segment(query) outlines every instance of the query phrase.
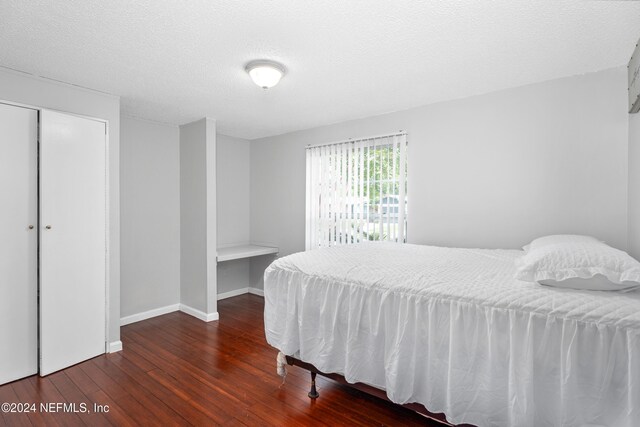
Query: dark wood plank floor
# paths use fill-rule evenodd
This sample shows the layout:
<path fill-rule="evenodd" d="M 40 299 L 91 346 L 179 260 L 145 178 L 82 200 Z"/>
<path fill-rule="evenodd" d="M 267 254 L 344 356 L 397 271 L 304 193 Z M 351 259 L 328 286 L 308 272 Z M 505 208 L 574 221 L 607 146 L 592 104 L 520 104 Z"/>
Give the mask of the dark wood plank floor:
<path fill-rule="evenodd" d="M 0 402 L 36 403 L 36 412 L 25 414 L 0 413 L 0 425 L 70 426 L 133 425 L 221 425 L 225 426 L 284 425 L 300 426 L 319 425 L 439 425 L 409 411 L 379 399 L 373 398 L 318 376 L 320 398 L 315 401 L 308 399 L 309 373 L 296 367 L 291 367 L 284 383 L 276 374 L 276 351 L 266 343 L 263 330 L 263 298 L 252 295 L 244 295 L 219 301 L 220 322 L 205 323 L 185 314 L 177 312 L 122 327 L 123 351 L 98 357 L 44 378 L 36 376 L 0 386 Z M 40 403 L 76 403 L 78 412 L 42 413 Z M 93 404 L 108 405 L 109 413 L 93 413 Z M 81 403 L 92 413 L 82 413 Z"/>

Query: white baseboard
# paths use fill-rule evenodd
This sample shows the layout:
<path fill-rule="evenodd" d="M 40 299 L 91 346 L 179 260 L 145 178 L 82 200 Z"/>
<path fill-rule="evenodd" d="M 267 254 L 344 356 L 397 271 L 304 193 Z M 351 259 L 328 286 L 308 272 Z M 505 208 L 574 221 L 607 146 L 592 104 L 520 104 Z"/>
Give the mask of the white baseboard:
<path fill-rule="evenodd" d="M 122 317 L 120 320 L 120 325 L 122 326 L 126 325 L 158 316 L 166 314 L 177 311 L 181 308 L 179 304 L 173 304 L 167 306 L 158 308 L 128 316 Z"/>
<path fill-rule="evenodd" d="M 199 319 L 203 321 L 208 322 L 219 320 L 219 316 L 218 312 L 210 313 L 205 313 L 192 307 L 188 306 L 184 304 L 179 304 L 179 310 L 183 312 Z"/>
<path fill-rule="evenodd" d="M 238 289 L 218 294 L 217 296 L 217 300 L 221 300 L 241 295 L 246 294 L 251 294 L 259 296 L 264 297 L 264 291 L 261 289 L 250 287 L 246 287 Z"/>
<path fill-rule="evenodd" d="M 219 316 L 217 312 L 208 314 L 189 306 L 182 304 L 174 304 L 158 308 L 124 317 L 120 318 L 120 325 L 123 326 L 162 315 L 177 311 L 181 311 L 206 322 L 218 320 Z M 249 287 L 242 288 L 218 294 L 216 299 L 221 300 L 237 296 L 248 293 L 264 297 L 264 291 L 261 289 Z M 116 351 L 120 350 L 112 350 Z"/>
<path fill-rule="evenodd" d="M 121 341 L 113 341 L 115 342 L 110 342 L 108 345 L 108 353 L 113 353 L 117 352 L 122 351 L 123 347 L 123 345 Z"/>
<path fill-rule="evenodd" d="M 244 294 L 249 293 L 249 287 L 244 287 L 246 288 L 242 288 L 222 293 L 217 294 L 217 300 L 220 300 L 237 296 Z"/>
<path fill-rule="evenodd" d="M 264 291 L 261 289 L 250 287 L 248 289 L 248 293 L 263 297 L 264 297 Z"/>

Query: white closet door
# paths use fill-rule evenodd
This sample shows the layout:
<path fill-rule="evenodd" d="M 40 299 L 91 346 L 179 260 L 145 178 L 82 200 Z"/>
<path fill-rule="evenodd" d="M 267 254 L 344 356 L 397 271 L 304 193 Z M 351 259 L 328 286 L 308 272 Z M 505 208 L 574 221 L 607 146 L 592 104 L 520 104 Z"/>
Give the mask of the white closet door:
<path fill-rule="evenodd" d="M 40 375 L 46 375 L 103 353 L 105 349 L 106 223 L 106 140 L 105 123 L 75 116 L 45 110 L 41 112 L 40 125 L 40 352 Z"/>
<path fill-rule="evenodd" d="M 37 328 L 37 137 L 38 127 L 36 110 L 0 104 L 0 385 L 36 373 L 38 369 Z"/>

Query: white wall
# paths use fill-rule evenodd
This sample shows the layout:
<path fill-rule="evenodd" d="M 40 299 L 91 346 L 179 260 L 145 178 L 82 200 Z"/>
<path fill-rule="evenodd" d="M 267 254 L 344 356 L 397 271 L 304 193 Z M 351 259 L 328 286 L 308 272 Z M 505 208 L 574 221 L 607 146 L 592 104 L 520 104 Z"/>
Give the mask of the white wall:
<path fill-rule="evenodd" d="M 123 117 L 121 121 L 121 256 L 121 317 L 125 318 L 129 316 L 179 303 L 180 295 L 180 161 L 179 128 L 175 126 Z"/>
<path fill-rule="evenodd" d="M 112 344 L 111 349 L 118 349 L 120 337 L 120 173 L 120 101 L 119 97 L 85 89 L 36 77 L 21 73 L 0 70 L 0 100 L 9 101 L 104 119 L 109 121 L 109 152 L 108 156 L 109 170 L 109 235 L 110 251 L 108 263 L 108 299 L 109 311 L 108 340 Z"/>
<path fill-rule="evenodd" d="M 518 248 L 537 236 L 553 233 L 581 233 L 594 235 L 622 249 L 627 247 L 627 156 L 628 134 L 626 68 L 621 67 L 595 73 L 565 78 L 489 94 L 252 141 L 251 148 L 251 239 L 278 245 L 282 255 L 304 250 L 305 192 L 305 145 L 405 130 L 409 136 L 409 173 L 408 242 L 463 247 Z M 252 285 L 259 286 L 264 266 L 256 262 L 252 270 Z"/>
<path fill-rule="evenodd" d="M 628 221 L 629 243 L 629 253 L 637 259 L 640 259 L 640 114 L 629 114 L 629 183 L 628 194 L 629 208 Z"/>
<path fill-rule="evenodd" d="M 180 260 L 180 292 L 181 304 L 210 320 L 217 318 L 216 259 L 216 145 L 215 122 L 210 119 L 203 119 L 198 121 L 180 126 L 180 228 L 181 232 L 180 245 L 181 249 Z"/>
<path fill-rule="evenodd" d="M 217 157 L 217 213 L 218 247 L 230 246 L 250 243 L 250 141 L 218 134 L 216 139 Z M 250 259 L 241 259 L 218 263 L 217 270 L 217 285 L 218 295 L 249 287 L 250 279 Z"/>

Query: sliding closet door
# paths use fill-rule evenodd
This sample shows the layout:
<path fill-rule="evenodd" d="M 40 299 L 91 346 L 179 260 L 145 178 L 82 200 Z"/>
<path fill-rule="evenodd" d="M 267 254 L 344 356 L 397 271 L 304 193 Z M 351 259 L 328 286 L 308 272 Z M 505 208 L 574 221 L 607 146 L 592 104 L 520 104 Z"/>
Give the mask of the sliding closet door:
<path fill-rule="evenodd" d="M 46 375 L 105 352 L 106 258 L 106 140 L 105 123 L 93 120 L 50 111 L 41 111 L 40 136 L 40 375 Z"/>
<path fill-rule="evenodd" d="M 38 372 L 37 349 L 37 137 L 38 127 L 36 110 L 0 104 L 0 385 Z"/>

